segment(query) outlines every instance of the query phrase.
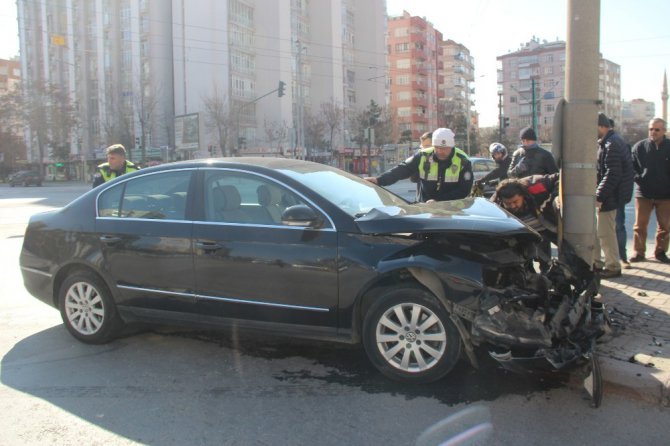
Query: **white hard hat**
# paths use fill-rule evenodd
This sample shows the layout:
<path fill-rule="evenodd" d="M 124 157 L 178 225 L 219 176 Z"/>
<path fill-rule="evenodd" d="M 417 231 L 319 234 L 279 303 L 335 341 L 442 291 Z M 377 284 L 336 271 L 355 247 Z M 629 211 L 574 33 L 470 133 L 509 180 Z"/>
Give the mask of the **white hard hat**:
<path fill-rule="evenodd" d="M 434 131 L 433 130 L 432 143 L 433 146 L 442 147 L 454 147 L 455 145 L 454 132 L 447 128 L 439 128 Z"/>

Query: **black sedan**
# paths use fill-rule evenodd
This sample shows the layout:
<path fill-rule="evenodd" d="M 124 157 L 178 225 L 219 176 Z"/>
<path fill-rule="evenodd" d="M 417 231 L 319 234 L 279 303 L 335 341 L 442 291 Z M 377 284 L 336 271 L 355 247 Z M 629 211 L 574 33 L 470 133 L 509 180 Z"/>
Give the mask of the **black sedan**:
<path fill-rule="evenodd" d="M 19 185 L 26 187 L 30 185 L 42 186 L 42 177 L 39 172 L 33 171 L 19 171 L 9 177 L 9 185 L 12 187 Z"/>
<path fill-rule="evenodd" d="M 212 328 L 229 326 L 270 331 L 278 334 L 363 344 L 372 363 L 388 377 L 422 383 L 438 379 L 450 371 L 463 351 L 476 366 L 475 347 L 486 347 L 495 358 L 507 365 L 542 362 L 558 369 L 589 353 L 602 325 L 600 310 L 591 302 L 598 288 L 592 275 L 576 261 L 569 266 L 557 262 L 543 275 L 534 273 L 530 260 L 536 253 L 537 234 L 499 207 L 481 198 L 431 204 L 411 204 L 384 189 L 335 168 L 298 160 L 270 158 L 228 158 L 171 163 L 130 173 L 91 190 L 62 209 L 33 216 L 26 231 L 20 262 L 25 285 L 31 294 L 60 310 L 65 326 L 74 337 L 86 343 L 110 342 L 128 322 L 153 322 Z"/>

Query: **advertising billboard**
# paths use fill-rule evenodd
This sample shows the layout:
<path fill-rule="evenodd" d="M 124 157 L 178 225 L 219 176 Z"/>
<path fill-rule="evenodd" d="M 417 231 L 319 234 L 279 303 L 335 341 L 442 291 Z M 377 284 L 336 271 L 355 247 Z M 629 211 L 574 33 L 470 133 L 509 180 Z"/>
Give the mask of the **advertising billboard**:
<path fill-rule="evenodd" d="M 197 150 L 199 147 L 199 113 L 192 113 L 194 114 L 181 115 L 175 117 L 175 145 L 177 150 Z"/>

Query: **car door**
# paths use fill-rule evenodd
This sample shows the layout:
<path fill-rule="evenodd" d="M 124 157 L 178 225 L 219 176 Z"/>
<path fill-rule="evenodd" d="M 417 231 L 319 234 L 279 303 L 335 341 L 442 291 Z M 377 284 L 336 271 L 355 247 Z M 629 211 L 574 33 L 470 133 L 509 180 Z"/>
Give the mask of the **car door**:
<path fill-rule="evenodd" d="M 118 304 L 145 315 L 181 319 L 198 319 L 195 307 L 192 241 L 192 221 L 188 218 L 186 209 L 193 170 L 171 170 L 131 178 L 103 191 L 98 198 L 98 216 L 96 220 L 96 232 L 100 242 L 101 268 L 114 283 Z"/>
<path fill-rule="evenodd" d="M 202 172 L 202 206 L 200 218 L 194 224 L 195 271 L 199 310 L 205 320 L 215 321 L 226 318 L 267 323 L 294 324 L 328 331 L 336 329 L 338 296 L 337 275 L 337 234 L 333 223 L 324 213 L 293 190 L 262 175 L 230 169 L 207 169 Z M 323 224 L 319 227 L 289 226 L 282 223 L 281 214 L 287 206 L 305 204 L 318 212 Z"/>

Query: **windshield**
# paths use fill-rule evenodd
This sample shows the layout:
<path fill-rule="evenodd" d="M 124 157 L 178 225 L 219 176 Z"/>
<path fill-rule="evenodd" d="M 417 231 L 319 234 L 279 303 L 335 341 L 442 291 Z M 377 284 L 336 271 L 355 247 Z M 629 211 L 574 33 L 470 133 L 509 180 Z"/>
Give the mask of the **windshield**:
<path fill-rule="evenodd" d="M 408 204 L 405 200 L 384 189 L 358 177 L 340 170 L 323 165 L 323 170 L 300 171 L 296 170 L 281 170 L 283 173 L 310 188 L 353 217 L 359 217 L 368 213 L 371 209 L 384 206 L 395 206 Z"/>

